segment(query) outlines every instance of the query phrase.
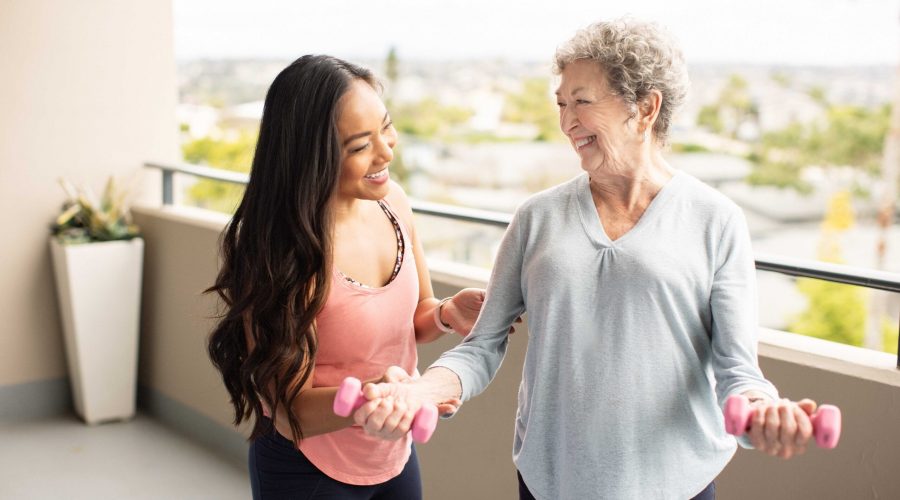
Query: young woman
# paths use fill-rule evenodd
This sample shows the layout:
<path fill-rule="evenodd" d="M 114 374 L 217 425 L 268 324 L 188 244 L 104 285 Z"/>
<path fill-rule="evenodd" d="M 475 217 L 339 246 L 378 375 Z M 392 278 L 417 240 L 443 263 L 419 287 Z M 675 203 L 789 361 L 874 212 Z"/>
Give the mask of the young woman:
<path fill-rule="evenodd" d="M 412 213 L 404 192 L 388 176 L 397 134 L 377 91 L 378 84 L 370 71 L 330 56 L 303 56 L 278 74 L 267 94 L 256 151 L 245 195 L 222 238 L 222 267 L 212 291 L 218 293 L 227 308 L 209 340 L 209 356 L 222 375 L 234 407 L 236 424 L 253 421 L 249 459 L 253 498 L 421 498 L 421 488 L 417 460 L 409 437 L 389 442 L 366 435 L 352 420 L 333 415 L 332 404 L 338 385 L 347 375 L 370 381 L 404 380 L 417 369 L 416 342 L 430 342 L 451 331 L 467 335 L 481 307 L 484 290 L 468 288 L 441 302 L 434 298 L 422 248 L 413 227 Z M 410 424 L 412 411 L 382 424 L 390 429 Z M 393 364 L 400 368 L 381 375 Z"/>

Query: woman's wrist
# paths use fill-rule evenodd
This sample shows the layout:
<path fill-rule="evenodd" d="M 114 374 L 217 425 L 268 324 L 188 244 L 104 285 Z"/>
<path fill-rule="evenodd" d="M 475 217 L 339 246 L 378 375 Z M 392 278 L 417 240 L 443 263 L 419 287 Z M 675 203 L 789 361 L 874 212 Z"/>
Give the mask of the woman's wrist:
<path fill-rule="evenodd" d="M 446 333 L 455 333 L 453 329 L 449 324 L 444 322 L 442 315 L 443 308 L 446 303 L 452 299 L 453 296 L 441 299 L 435 308 L 434 313 L 434 321 L 436 326 L 441 332 Z"/>

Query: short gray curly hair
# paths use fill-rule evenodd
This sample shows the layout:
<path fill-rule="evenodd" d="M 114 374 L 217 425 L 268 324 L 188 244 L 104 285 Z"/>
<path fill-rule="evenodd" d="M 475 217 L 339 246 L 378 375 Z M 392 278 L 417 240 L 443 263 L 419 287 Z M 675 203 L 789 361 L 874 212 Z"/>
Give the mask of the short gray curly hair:
<path fill-rule="evenodd" d="M 632 116 L 636 115 L 636 104 L 649 94 L 651 89 L 657 89 L 662 95 L 662 101 L 658 117 L 652 129 L 659 144 L 666 144 L 674 112 L 682 105 L 689 88 L 689 80 L 683 56 L 676 42 L 665 30 L 655 23 L 638 21 L 630 18 L 621 18 L 612 21 L 595 23 L 577 31 L 573 38 L 558 47 L 554 60 L 554 73 L 560 74 L 568 63 L 585 59 L 596 61 L 606 72 L 607 82 L 614 93 L 622 97 L 632 110 Z"/>

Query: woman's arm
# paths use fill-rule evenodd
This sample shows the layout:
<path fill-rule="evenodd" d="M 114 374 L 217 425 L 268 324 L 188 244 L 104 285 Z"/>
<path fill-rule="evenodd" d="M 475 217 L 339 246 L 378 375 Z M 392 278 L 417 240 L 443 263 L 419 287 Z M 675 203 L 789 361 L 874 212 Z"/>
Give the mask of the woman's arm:
<path fill-rule="evenodd" d="M 339 430 L 353 425 L 353 418 L 337 416 L 333 410 L 333 404 L 338 387 L 311 387 L 314 376 L 315 368 L 313 367 L 298 396 L 291 404 L 291 411 L 298 418 L 303 436 L 306 438 Z M 292 433 L 285 406 L 279 404 L 274 416 L 270 415 L 277 431 L 288 439 L 292 439 Z M 392 367 L 380 378 L 375 378 L 364 381 L 364 383 L 395 382 L 407 381 L 410 377 L 400 367 Z M 252 326 L 249 312 L 243 315 L 245 337 L 248 347 L 248 355 L 256 347 L 253 337 L 250 333 Z M 268 394 L 262 398 L 264 406 L 267 412 L 271 412 L 271 394 L 275 394 L 274 383 L 269 385 Z"/>
<path fill-rule="evenodd" d="M 758 316 L 756 274 L 749 233 L 743 213 L 736 206 L 732 215 L 723 227 L 715 253 L 714 271 L 710 294 L 712 366 L 716 380 L 716 390 L 720 408 L 729 396 L 755 390 L 768 399 L 775 400 L 779 398 L 777 390 L 763 375 L 758 365 L 757 354 L 759 321 Z"/>
<path fill-rule="evenodd" d="M 371 399 L 354 414 L 355 422 L 364 426 L 367 433 L 387 439 L 397 439 L 410 428 L 402 423 L 411 421 L 409 416 L 426 402 L 437 404 L 441 412 L 452 411 L 459 401 L 471 398 L 483 391 L 493 378 L 505 355 L 509 328 L 524 311 L 524 298 L 522 290 L 522 275 L 524 239 L 517 212 L 504 236 L 495 262 L 485 298 L 484 306 L 472 331 L 457 347 L 446 352 L 419 379 L 403 384 L 382 384 L 364 387 L 365 394 Z"/>
<path fill-rule="evenodd" d="M 754 414 L 748 434 L 737 441 L 744 447 L 750 446 L 769 455 L 787 458 L 804 453 L 813 430 L 809 417 L 817 407 L 813 401 L 803 400 L 798 403 L 779 398 L 777 389 L 765 378 L 759 368 L 757 359 L 758 329 L 756 274 L 749 233 L 743 213 L 737 210 L 725 225 L 717 250 L 717 259 L 710 300 L 712 316 L 712 360 L 720 408 L 730 395 L 741 394 L 750 399 Z"/>
<path fill-rule="evenodd" d="M 454 372 L 442 367 L 429 368 L 420 378 L 404 383 L 390 383 L 368 384 L 363 389 L 364 395 L 369 401 L 353 414 L 354 423 L 363 426 L 367 433 L 388 440 L 397 440 L 406 435 L 416 414 L 423 404 L 430 402 L 437 406 L 439 414 L 455 413 L 461 403 L 459 399 L 462 389 L 458 376 Z"/>
<path fill-rule="evenodd" d="M 407 197 L 401 187 L 391 180 L 391 190 L 386 198 L 388 202 L 401 219 L 408 230 L 411 240 L 406 248 L 411 249 L 415 260 L 419 286 L 419 297 L 414 319 L 416 339 L 417 343 L 428 343 L 440 338 L 445 332 L 436 325 L 436 313 L 442 323 L 451 327 L 458 334 L 464 337 L 468 334 L 477 318 L 483 304 L 484 290 L 478 289 L 465 289 L 456 294 L 452 299 L 444 303 L 440 310 L 436 312 L 440 302 L 434 295 L 429 271 L 423 248 L 415 229 L 412 210 Z"/>
<path fill-rule="evenodd" d="M 310 437 L 336 431 L 354 425 L 353 417 L 340 417 L 334 413 L 333 406 L 338 387 L 312 387 L 312 374 L 291 406 L 291 410 L 299 420 L 304 438 Z M 362 382 L 367 385 L 383 383 L 397 383 L 409 380 L 409 376 L 401 368 L 391 367 L 383 377 L 370 379 Z M 278 432 L 289 439 L 292 435 L 285 408 L 280 406 L 273 421 Z"/>

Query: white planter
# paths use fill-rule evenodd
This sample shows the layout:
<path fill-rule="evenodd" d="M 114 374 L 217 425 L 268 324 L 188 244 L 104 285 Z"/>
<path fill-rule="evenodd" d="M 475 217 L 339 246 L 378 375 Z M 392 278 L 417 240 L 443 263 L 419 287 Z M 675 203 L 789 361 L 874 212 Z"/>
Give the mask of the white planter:
<path fill-rule="evenodd" d="M 127 419 L 134 416 L 135 411 L 142 266 L 144 242 L 139 238 L 123 241 L 62 245 L 52 237 L 50 243 L 64 333 L 67 358 L 76 412 L 89 424 L 110 420 Z"/>

